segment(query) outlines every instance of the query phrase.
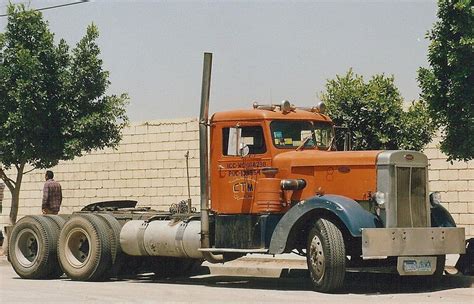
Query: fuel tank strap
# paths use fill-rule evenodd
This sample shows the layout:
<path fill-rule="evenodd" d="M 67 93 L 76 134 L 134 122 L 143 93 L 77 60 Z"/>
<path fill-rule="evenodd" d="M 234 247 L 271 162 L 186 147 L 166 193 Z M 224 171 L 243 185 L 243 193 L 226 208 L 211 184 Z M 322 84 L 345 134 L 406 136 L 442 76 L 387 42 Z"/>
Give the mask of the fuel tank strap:
<path fill-rule="evenodd" d="M 177 250 L 184 256 L 188 256 L 188 255 L 185 250 L 183 241 L 184 235 L 187 225 L 187 223 L 185 222 L 181 222 L 176 233 L 175 240 L 175 245 Z"/>
<path fill-rule="evenodd" d="M 144 237 L 145 231 L 148 226 L 148 224 L 147 222 L 143 222 L 141 226 L 139 228 L 137 233 L 138 247 L 141 255 L 148 255 L 148 254 L 145 247 L 144 241 Z"/>

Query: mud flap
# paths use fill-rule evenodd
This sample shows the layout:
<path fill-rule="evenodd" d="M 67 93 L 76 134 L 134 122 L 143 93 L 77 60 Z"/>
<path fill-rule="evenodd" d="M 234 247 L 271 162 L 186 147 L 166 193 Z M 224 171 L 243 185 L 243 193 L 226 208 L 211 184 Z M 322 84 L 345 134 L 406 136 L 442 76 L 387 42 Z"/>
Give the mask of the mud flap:
<path fill-rule="evenodd" d="M 466 275 L 474 275 L 474 238 L 473 238 L 466 240 L 466 252 L 465 254 L 461 254 L 455 266 L 455 268 L 463 274 Z"/>

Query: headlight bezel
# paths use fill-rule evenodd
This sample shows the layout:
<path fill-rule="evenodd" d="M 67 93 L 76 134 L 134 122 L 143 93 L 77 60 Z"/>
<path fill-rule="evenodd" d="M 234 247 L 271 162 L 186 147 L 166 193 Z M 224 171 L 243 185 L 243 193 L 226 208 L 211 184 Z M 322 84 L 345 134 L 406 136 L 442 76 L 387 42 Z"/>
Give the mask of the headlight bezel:
<path fill-rule="evenodd" d="M 441 193 L 436 191 L 431 193 L 430 193 L 429 197 L 430 205 L 433 207 L 440 206 L 442 201 L 441 197 Z"/>
<path fill-rule="evenodd" d="M 386 193 L 381 191 L 377 191 L 372 194 L 372 198 L 375 203 L 376 203 L 378 208 L 383 209 L 385 209 L 386 205 Z"/>

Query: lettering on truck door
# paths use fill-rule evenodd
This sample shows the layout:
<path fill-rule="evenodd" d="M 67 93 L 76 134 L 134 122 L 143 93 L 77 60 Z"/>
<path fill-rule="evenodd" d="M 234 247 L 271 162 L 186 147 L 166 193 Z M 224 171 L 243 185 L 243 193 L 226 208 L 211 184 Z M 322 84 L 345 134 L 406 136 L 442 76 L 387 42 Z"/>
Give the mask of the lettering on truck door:
<path fill-rule="evenodd" d="M 222 152 L 222 156 L 218 161 L 219 174 L 217 183 L 219 192 L 218 199 L 218 212 L 227 214 L 244 213 L 252 213 L 252 207 L 255 197 L 255 192 L 259 176 L 262 176 L 261 169 L 271 165 L 271 159 L 267 154 L 267 149 L 265 143 L 262 126 L 241 126 L 240 141 L 248 147 L 248 155 L 244 156 L 236 155 L 229 155 L 229 128 L 222 128 L 222 141 L 223 147 Z"/>

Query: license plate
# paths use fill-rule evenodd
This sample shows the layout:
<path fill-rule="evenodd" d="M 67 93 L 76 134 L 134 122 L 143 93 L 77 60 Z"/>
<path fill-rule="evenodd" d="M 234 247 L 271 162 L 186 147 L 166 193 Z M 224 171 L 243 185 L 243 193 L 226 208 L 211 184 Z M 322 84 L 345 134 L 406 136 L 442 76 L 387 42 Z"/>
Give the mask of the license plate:
<path fill-rule="evenodd" d="M 432 275 L 436 268 L 436 257 L 430 256 L 421 256 L 415 257 L 398 257 L 397 268 L 399 275 Z"/>
<path fill-rule="evenodd" d="M 405 260 L 404 263 L 403 267 L 406 272 L 431 272 L 432 270 L 432 266 L 431 261 L 427 260 L 423 260 L 421 259 L 419 260 Z"/>

